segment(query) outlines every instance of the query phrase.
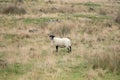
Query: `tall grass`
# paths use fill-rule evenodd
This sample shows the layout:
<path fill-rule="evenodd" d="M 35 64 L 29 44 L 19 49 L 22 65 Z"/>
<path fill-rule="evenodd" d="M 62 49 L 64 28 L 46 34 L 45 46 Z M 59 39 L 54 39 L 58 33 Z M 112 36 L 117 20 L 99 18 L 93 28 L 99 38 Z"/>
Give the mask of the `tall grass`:
<path fill-rule="evenodd" d="M 107 47 L 106 45 L 106 47 L 102 49 L 100 48 L 96 50 L 96 51 L 92 53 L 84 54 L 85 59 L 87 59 L 89 64 L 93 66 L 92 67 L 93 69 L 97 69 L 102 68 L 104 70 L 110 70 L 108 71 L 114 72 L 119 74 L 120 68 L 119 69 L 120 65 L 120 57 L 119 50 L 120 50 L 119 46 Z"/>
<path fill-rule="evenodd" d="M 97 8 L 99 12 L 99 7 L 104 6 L 102 3 L 95 3 L 91 2 L 83 3 L 79 4 L 79 0 L 61 0 L 63 1 L 55 0 L 34 0 L 36 1 L 30 0 L 24 0 L 23 3 L 27 5 L 25 9 L 28 13 L 21 15 L 16 14 L 12 15 L 1 14 L 0 21 L 0 79 L 3 80 L 119 80 L 120 64 L 120 53 L 119 55 L 120 50 L 119 46 L 120 42 L 119 35 L 120 32 L 117 24 L 112 21 L 112 26 L 110 23 L 110 27 L 107 27 L 114 15 L 113 13 L 110 19 L 107 13 L 103 14 L 96 12 Z M 51 46 L 49 38 L 47 33 L 52 33 L 57 36 L 63 37 L 67 37 L 71 38 L 72 47 L 72 51 L 70 54 L 66 53 L 66 49 L 60 48 L 58 53 L 54 52 L 55 46 Z M 91 8 L 96 9 L 90 12 L 89 13 L 88 8 Z M 116 4 L 114 8 L 113 6 L 113 11 L 117 8 Z M 113 74 L 117 72 L 119 74 Z"/>
<path fill-rule="evenodd" d="M 120 10 L 119 10 L 116 17 L 115 21 L 119 24 L 120 24 Z"/>
<path fill-rule="evenodd" d="M 72 30 L 68 27 L 64 26 L 60 26 L 60 27 L 54 30 L 53 33 L 56 34 L 61 35 L 59 36 L 64 36 L 70 33 L 71 31 Z"/>
<path fill-rule="evenodd" d="M 2 8 L 2 13 L 5 14 L 25 14 L 26 12 L 26 11 L 23 5 L 23 1 L 21 0 L 12 0 L 14 1 L 10 1 L 3 6 L 5 8 Z"/>

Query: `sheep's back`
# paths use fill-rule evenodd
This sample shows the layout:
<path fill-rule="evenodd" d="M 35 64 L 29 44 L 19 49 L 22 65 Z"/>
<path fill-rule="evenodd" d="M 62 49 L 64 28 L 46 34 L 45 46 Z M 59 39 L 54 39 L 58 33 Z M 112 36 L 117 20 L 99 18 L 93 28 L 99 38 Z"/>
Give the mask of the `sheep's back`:
<path fill-rule="evenodd" d="M 57 45 L 61 47 L 65 47 L 66 46 L 67 47 L 71 45 L 70 40 L 67 38 L 54 38 L 54 41 L 53 41 L 55 45 Z"/>
<path fill-rule="evenodd" d="M 61 38 L 64 40 L 64 44 L 68 47 L 71 46 L 71 42 L 70 39 L 66 38 Z"/>
<path fill-rule="evenodd" d="M 64 41 L 60 38 L 54 38 L 54 41 L 53 41 L 55 45 L 64 45 Z"/>

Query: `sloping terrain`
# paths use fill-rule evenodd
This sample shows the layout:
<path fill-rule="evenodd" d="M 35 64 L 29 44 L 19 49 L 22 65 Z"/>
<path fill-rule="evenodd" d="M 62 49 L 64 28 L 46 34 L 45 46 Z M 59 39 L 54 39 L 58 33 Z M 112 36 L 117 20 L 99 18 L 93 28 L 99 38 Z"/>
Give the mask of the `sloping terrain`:
<path fill-rule="evenodd" d="M 120 22 L 120 0 L 105 0 L 104 1 L 98 0 L 17 0 L 19 1 L 13 0 L 0 0 L 0 9 L 1 7 L 0 14 L 0 80 L 120 80 Z M 67 37 L 71 39 L 72 45 L 72 52 L 68 54 L 66 48 L 60 48 L 58 53 L 55 52 L 55 47 L 51 45 L 50 39 L 47 35 L 51 33 L 60 37 Z"/>

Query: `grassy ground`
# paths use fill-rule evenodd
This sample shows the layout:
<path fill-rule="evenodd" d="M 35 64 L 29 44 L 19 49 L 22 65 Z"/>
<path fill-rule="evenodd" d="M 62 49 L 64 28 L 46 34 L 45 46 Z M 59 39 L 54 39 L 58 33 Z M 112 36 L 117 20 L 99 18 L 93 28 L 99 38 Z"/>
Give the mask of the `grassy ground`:
<path fill-rule="evenodd" d="M 17 3 L 16 5 L 19 5 L 25 9 L 26 13 L 24 14 L 13 13 L 9 12 L 10 13 L 4 13 L 4 10 L 9 10 L 5 9 L 12 5 L 15 5 L 6 0 L 5 3 L 1 0 L 0 3 L 1 10 L 0 17 L 0 80 L 120 80 L 120 24 L 118 20 L 116 23 L 116 19 L 119 14 L 119 7 L 120 9 L 119 1 L 115 0 L 116 1 L 102 1 L 92 0 L 91 2 L 80 0 L 81 1 L 75 0 L 76 1 L 70 0 L 63 0 L 59 1 L 55 0 L 37 0 L 33 1 L 26 0 L 22 3 Z M 48 36 L 49 33 L 53 33 L 57 36 L 64 37 L 70 37 L 72 44 L 72 53 L 67 53 L 66 49 L 59 49 L 58 53 L 55 52 L 55 47 L 51 45 L 50 40 Z"/>

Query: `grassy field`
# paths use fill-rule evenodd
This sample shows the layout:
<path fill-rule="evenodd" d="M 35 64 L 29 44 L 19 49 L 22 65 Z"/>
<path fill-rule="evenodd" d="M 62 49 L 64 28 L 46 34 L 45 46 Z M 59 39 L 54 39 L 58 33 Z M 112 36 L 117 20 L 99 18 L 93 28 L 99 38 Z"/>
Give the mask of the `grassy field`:
<path fill-rule="evenodd" d="M 120 80 L 120 22 L 120 1 L 118 0 L 60 0 L 18 0 L 18 2 L 15 0 L 0 0 L 0 58 L 0 80 Z M 66 49 L 60 48 L 58 53 L 55 52 L 55 47 L 51 45 L 48 35 L 50 33 L 60 37 L 67 37 L 71 39 L 72 45 L 72 53 L 67 53 Z"/>

